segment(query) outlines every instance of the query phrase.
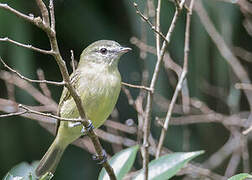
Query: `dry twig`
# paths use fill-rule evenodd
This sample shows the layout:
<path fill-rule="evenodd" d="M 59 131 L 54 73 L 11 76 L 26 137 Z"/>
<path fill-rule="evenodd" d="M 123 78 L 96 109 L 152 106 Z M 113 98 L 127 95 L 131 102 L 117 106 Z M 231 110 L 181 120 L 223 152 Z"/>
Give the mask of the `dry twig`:
<path fill-rule="evenodd" d="M 182 72 L 177 85 L 175 91 L 173 95 L 172 100 L 167 113 L 163 128 L 162 129 L 156 154 L 156 158 L 159 158 L 163 144 L 166 134 L 168 127 L 168 126 L 172 113 L 174 107 L 178 94 L 182 87 L 182 84 L 184 80 L 188 70 L 188 63 L 189 45 L 190 26 L 191 19 L 192 9 L 194 2 L 194 0 L 191 0 L 190 9 L 188 13 L 187 14 L 186 28 L 185 35 L 185 39 L 184 58 L 184 63 Z"/>

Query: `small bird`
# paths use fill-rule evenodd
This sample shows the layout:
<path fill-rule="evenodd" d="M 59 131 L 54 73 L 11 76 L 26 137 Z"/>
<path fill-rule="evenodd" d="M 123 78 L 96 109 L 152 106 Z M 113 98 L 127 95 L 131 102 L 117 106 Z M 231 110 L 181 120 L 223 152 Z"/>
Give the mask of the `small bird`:
<path fill-rule="evenodd" d="M 118 63 L 120 56 L 132 49 L 131 48 L 123 47 L 117 42 L 109 40 L 100 40 L 93 43 L 83 50 L 77 69 L 70 76 L 71 83 L 74 87 L 81 98 L 86 117 L 90 120 L 95 128 L 100 127 L 105 121 L 111 113 L 117 101 L 121 87 L 121 76 L 118 70 Z M 53 142 L 35 170 L 36 176 L 40 177 L 48 172 L 54 173 L 62 155 L 67 146 L 78 138 L 83 135 L 83 127 L 81 123 L 75 122 L 60 121 L 56 136 Z M 60 100 L 58 110 L 58 116 L 65 118 L 78 118 L 79 116 L 78 110 L 72 97 L 66 87 L 64 87 Z"/>

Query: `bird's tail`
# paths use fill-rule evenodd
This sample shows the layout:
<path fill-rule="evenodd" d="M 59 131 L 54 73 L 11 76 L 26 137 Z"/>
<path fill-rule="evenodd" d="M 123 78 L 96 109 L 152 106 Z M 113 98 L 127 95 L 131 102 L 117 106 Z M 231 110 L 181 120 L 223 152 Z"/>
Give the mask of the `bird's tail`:
<path fill-rule="evenodd" d="M 68 145 L 69 144 L 62 144 L 62 141 L 59 141 L 57 137 L 56 137 L 54 141 L 51 145 L 46 153 L 40 161 L 38 166 L 37 167 L 35 171 L 35 173 L 37 177 L 41 177 L 43 175 L 48 172 L 54 173 L 62 155 L 63 155 L 64 151 Z"/>

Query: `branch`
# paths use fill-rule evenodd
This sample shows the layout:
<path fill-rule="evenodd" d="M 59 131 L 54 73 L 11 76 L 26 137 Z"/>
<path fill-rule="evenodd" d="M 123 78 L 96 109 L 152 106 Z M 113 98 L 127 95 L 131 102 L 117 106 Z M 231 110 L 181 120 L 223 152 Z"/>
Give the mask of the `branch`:
<path fill-rule="evenodd" d="M 19 112 L 4 114 L 0 115 L 0 118 L 8 117 L 15 116 L 19 116 L 24 114 L 27 113 L 27 110 Z"/>
<path fill-rule="evenodd" d="M 46 83 L 40 83 L 39 86 L 40 84 L 40 89 L 41 89 L 44 95 L 51 99 L 52 99 L 50 90 L 49 89 Z M 39 80 L 45 80 L 45 76 L 43 70 L 41 69 L 37 69 L 37 73 Z"/>
<path fill-rule="evenodd" d="M 52 107 L 50 111 L 55 112 L 57 111 L 57 106 L 58 106 L 53 99 L 49 98 L 44 95 L 28 82 L 22 79 L 18 76 L 16 74 L 5 71 L 0 71 L 0 79 L 1 79 L 11 84 L 15 85 L 24 90 L 29 94 L 36 100 L 40 103 L 44 105 Z"/>
<path fill-rule="evenodd" d="M 50 50 L 45 50 L 38 48 L 34 47 L 31 45 L 27 44 L 27 45 L 16 41 L 11 39 L 7 37 L 3 38 L 0 38 L 0 41 L 4 42 L 8 42 L 16 45 L 22 47 L 33 50 L 34 51 L 44 54 L 49 54 L 50 56 L 53 52 L 51 50 L 49 51 Z"/>
<path fill-rule="evenodd" d="M 28 82 L 39 83 L 44 83 L 56 85 L 58 86 L 65 85 L 65 83 L 63 82 L 48 81 L 46 80 L 33 80 L 26 77 L 22 75 L 17 71 L 13 69 L 6 64 L 0 56 L 0 60 L 1 62 L 4 66 L 5 67 L 9 70 L 14 73 L 22 79 L 28 81 Z"/>
<path fill-rule="evenodd" d="M 189 163 L 186 167 L 179 172 L 179 175 L 184 174 L 191 174 L 193 175 L 198 174 L 205 177 L 209 177 L 216 180 L 225 179 L 219 175 L 214 173 L 207 169 L 205 169 Z M 96 131 L 99 137 L 103 138 L 105 141 L 118 144 L 119 145 L 123 145 L 129 147 L 134 145 L 138 143 L 137 142 L 131 139 L 119 136 L 105 132 L 99 129 Z M 53 129 L 52 124 L 53 126 L 56 122 L 54 118 L 49 118 L 49 117 L 32 114 L 24 114 L 20 116 L 22 116 L 39 121 L 40 122 L 48 122 L 45 124 L 39 124 L 41 125 L 51 133 L 53 133 Z M 95 153 L 94 149 L 92 148 L 92 144 L 90 140 L 86 138 L 80 138 L 74 142 L 72 143 L 75 145 L 81 148 L 86 150 L 91 153 Z M 0 111 L 3 111 L 7 113 L 9 113 L 5 111 L 8 109 L 12 109 L 16 111 L 19 111 L 18 106 L 15 102 L 9 100 L 1 99 L 0 100 Z M 110 121 L 116 124 L 120 124 L 121 125 L 117 127 L 123 126 L 125 126 L 121 129 L 117 129 L 119 130 L 126 129 L 126 126 L 124 125 L 120 123 L 107 120 L 104 125 L 109 125 L 109 127 L 115 128 L 116 126 L 112 125 L 111 127 Z M 157 148 L 151 146 L 149 151 L 150 155 L 155 155 L 156 149 Z M 162 151 L 165 153 L 172 152 L 164 147 Z M 33 109 L 35 108 L 34 106 Z M 132 127 L 127 127 L 130 128 Z M 133 128 L 132 131 L 133 133 Z"/>
<path fill-rule="evenodd" d="M 14 9 L 9 6 L 7 5 L 9 4 L 0 3 L 0 8 L 4 9 L 12 13 L 18 17 L 23 19 L 24 20 L 29 22 L 30 23 L 35 25 L 45 31 L 47 31 L 49 32 L 47 33 L 51 33 L 51 31 L 48 31 L 48 30 L 48 26 L 45 26 L 45 25 L 40 17 L 33 18 L 35 17 L 32 15 L 28 16 Z"/>
<path fill-rule="evenodd" d="M 53 115 L 53 114 L 48 113 L 44 113 L 37 111 L 31 109 L 21 104 L 20 104 L 17 106 L 26 110 L 26 113 L 31 113 L 39 115 L 48 117 L 63 121 L 76 122 L 83 122 L 83 120 L 79 118 L 65 118 Z"/>
<path fill-rule="evenodd" d="M 152 109 L 153 97 L 153 93 L 149 92 L 148 91 L 147 102 L 145 112 L 145 119 L 143 129 L 144 133 L 143 148 L 143 168 L 145 176 L 144 175 L 145 180 L 149 179 L 148 178 L 148 171 L 149 155 L 148 151 L 149 145 L 148 139 L 150 132 L 150 120 Z M 161 63 L 163 60 L 163 56 L 164 58 L 165 51 L 170 41 L 171 35 L 174 30 L 179 14 L 180 10 L 176 8 L 176 10 L 173 19 L 166 36 L 165 39 L 166 39 L 163 43 L 162 47 L 160 51 L 160 55 L 157 55 L 157 61 L 153 75 L 150 86 L 150 88 L 154 90 L 155 85 L 157 81 L 158 76 L 160 71 Z"/>
<path fill-rule="evenodd" d="M 28 16 L 14 9 L 9 6 L 7 5 L 9 4 L 0 3 L 0 8 L 4 9 L 11 12 L 12 13 L 21 18 L 33 24 L 34 24 L 34 17 L 32 16 Z"/>
<path fill-rule="evenodd" d="M 202 1 L 197 1 L 194 8 L 196 11 L 201 21 L 207 32 L 215 44 L 220 53 L 229 64 L 233 70 L 234 72 L 242 83 L 246 83 L 251 84 L 248 74 L 242 66 L 238 59 L 234 56 L 232 52 L 220 34 L 216 29 L 213 23 L 209 17 L 201 2 Z M 250 91 L 244 90 L 245 95 L 248 101 L 250 108 L 251 110 L 252 108 L 252 92 Z"/>
<path fill-rule="evenodd" d="M 55 27 L 55 21 L 54 8 L 54 4 L 53 0 L 50 0 L 49 5 L 50 14 L 51 20 L 51 28 L 56 34 Z"/>
<path fill-rule="evenodd" d="M 162 32 L 156 30 L 155 26 L 149 21 L 149 19 L 142 14 L 138 7 L 138 4 L 134 2 L 133 4 L 136 10 L 136 13 L 150 26 L 152 30 L 166 41 L 167 41 L 166 37 L 162 34 Z"/>
<path fill-rule="evenodd" d="M 177 74 L 178 78 L 180 76 L 182 72 L 182 68 L 175 62 L 173 60 L 170 56 L 171 55 L 167 52 L 166 51 L 163 59 L 164 61 L 164 67 L 167 69 L 169 69 L 173 71 Z M 133 44 L 139 48 L 141 50 L 145 50 L 145 51 L 155 55 L 157 55 L 156 49 L 155 48 L 151 46 L 146 44 L 135 37 L 132 37 L 130 40 L 132 44 Z"/>
<path fill-rule="evenodd" d="M 50 23 L 49 18 L 49 14 L 46 6 L 42 0 L 36 0 L 36 2 L 39 8 L 42 15 L 44 25 L 48 27 L 50 26 L 49 21 Z"/>
<path fill-rule="evenodd" d="M 163 128 L 162 129 L 156 154 L 156 159 L 159 158 L 163 144 L 165 138 L 169 123 L 172 113 L 173 109 L 177 99 L 179 91 L 181 90 L 183 84 L 182 84 L 186 76 L 188 69 L 188 63 L 189 45 L 190 27 L 191 21 L 192 7 L 193 9 L 194 0 L 191 0 L 190 5 L 190 11 L 188 12 L 187 13 L 186 28 L 185 33 L 185 38 L 184 57 L 184 63 L 182 73 L 180 77 L 174 93 L 172 98 L 171 103 L 168 109 L 166 117 Z"/>
<path fill-rule="evenodd" d="M 151 88 L 140 85 L 135 85 L 123 82 L 121 82 L 121 84 L 126 86 L 134 88 L 143 89 L 148 91 L 153 92 L 153 90 Z"/>

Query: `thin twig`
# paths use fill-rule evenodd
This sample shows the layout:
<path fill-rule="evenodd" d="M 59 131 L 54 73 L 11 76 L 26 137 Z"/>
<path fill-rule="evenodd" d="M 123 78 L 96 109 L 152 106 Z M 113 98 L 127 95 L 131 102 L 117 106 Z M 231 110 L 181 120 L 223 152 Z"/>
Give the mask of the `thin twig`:
<path fill-rule="evenodd" d="M 50 23 L 49 18 L 49 14 L 46 6 L 42 0 L 36 0 L 36 2 L 38 6 L 40 9 L 41 14 L 42 14 L 43 21 L 45 25 L 45 26 L 49 27 L 50 26 L 49 21 Z"/>
<path fill-rule="evenodd" d="M 135 85 L 123 82 L 121 82 L 121 84 L 126 86 L 134 88 L 143 89 L 148 91 L 153 92 L 153 90 L 151 88 L 140 85 Z"/>
<path fill-rule="evenodd" d="M 144 133 L 143 146 L 143 164 L 144 176 L 145 180 L 148 180 L 148 173 L 149 153 L 149 144 L 148 140 L 150 132 L 150 122 L 152 109 L 153 97 L 153 93 L 149 92 L 148 91 L 147 102 L 145 112 L 145 119 L 143 129 Z M 165 52 L 166 49 L 170 41 L 171 35 L 174 30 L 179 14 L 180 10 L 176 8 L 176 10 L 173 19 L 166 36 L 165 39 L 166 39 L 163 43 L 162 47 L 160 51 L 160 55 L 157 55 L 157 61 L 154 72 L 152 78 L 150 86 L 150 88 L 154 90 L 155 85 L 160 71 L 161 63 L 162 63 Z"/>
<path fill-rule="evenodd" d="M 175 103 L 177 99 L 178 94 L 181 89 L 188 70 L 188 63 L 189 47 L 189 43 L 190 29 L 192 9 L 194 2 L 194 0 L 191 0 L 190 7 L 190 11 L 188 12 L 187 13 L 186 28 L 185 33 L 185 38 L 184 57 L 184 63 L 182 73 L 177 84 L 175 91 L 172 98 L 171 103 L 168 109 L 166 117 L 163 128 L 162 129 L 156 154 L 156 159 L 159 158 L 163 144 L 165 138 L 169 123 L 172 113 Z"/>
<path fill-rule="evenodd" d="M 33 80 L 26 77 L 22 75 L 17 71 L 13 69 L 6 64 L 0 56 L 0 60 L 3 65 L 9 70 L 14 73 L 22 79 L 28 81 L 28 82 L 39 83 L 44 83 L 51 84 L 59 86 L 65 85 L 65 82 L 57 82 L 53 81 L 41 80 Z"/>
<path fill-rule="evenodd" d="M 39 83 L 40 88 L 45 96 L 47 96 L 47 97 L 52 99 L 50 90 L 49 89 L 46 83 Z M 39 80 L 45 80 L 45 76 L 43 70 L 41 69 L 37 69 L 37 73 Z"/>
<path fill-rule="evenodd" d="M 0 115 L 0 118 L 6 117 L 17 116 L 24 114 L 28 112 L 29 111 L 25 110 L 24 111 L 12 113 L 4 114 Z"/>
<path fill-rule="evenodd" d="M 248 173 L 250 172 L 250 158 L 249 151 L 248 142 L 248 138 L 245 136 L 240 137 L 242 138 L 241 146 L 242 156 L 243 172 Z"/>
<path fill-rule="evenodd" d="M 163 59 L 165 68 L 168 69 L 172 70 L 173 71 L 177 74 L 178 78 L 180 76 L 182 72 L 182 68 L 175 62 L 172 60 L 168 52 L 165 52 L 164 58 Z M 132 44 L 136 45 L 140 50 L 145 50 L 145 51 L 155 55 L 157 55 L 157 53 L 155 47 L 148 45 L 135 37 L 132 37 L 130 40 Z"/>
<path fill-rule="evenodd" d="M 71 59 L 73 72 L 74 73 L 76 69 L 75 64 L 74 54 L 73 50 L 70 50 L 71 55 Z"/>
<path fill-rule="evenodd" d="M 209 157 L 206 161 L 202 163 L 202 166 L 209 169 L 214 169 L 222 164 L 223 161 L 229 157 L 236 149 L 240 148 L 240 142 L 241 138 L 238 136 L 234 136 L 234 137 L 231 135 L 227 142 L 218 150 Z"/>
<path fill-rule="evenodd" d="M 56 112 L 58 106 L 53 99 L 47 97 L 43 94 L 37 89 L 33 86 L 27 81 L 22 79 L 14 73 L 12 73 L 5 71 L 1 70 L 0 73 L 0 79 L 1 79 L 22 89 L 32 96 L 35 100 L 44 105 L 49 106 L 51 107 L 51 111 Z"/>
<path fill-rule="evenodd" d="M 79 118 L 65 118 L 61 117 L 48 113 L 44 113 L 37 111 L 31 109 L 21 104 L 20 104 L 17 106 L 26 110 L 26 113 L 31 113 L 39 115 L 46 116 L 51 118 L 55 118 L 55 119 L 63 121 L 78 122 L 83 122 L 83 120 Z"/>
<path fill-rule="evenodd" d="M 7 5 L 9 4 L 4 3 L 0 3 L 0 8 L 7 10 L 19 17 L 20 17 L 29 22 L 33 24 L 34 24 L 34 17 L 32 16 L 28 16 L 24 14 L 9 6 Z"/>
<path fill-rule="evenodd" d="M 50 56 L 53 52 L 50 50 L 45 50 L 38 48 L 37 48 L 33 46 L 28 44 L 24 44 L 11 39 L 7 37 L 3 37 L 5 38 L 0 38 L 0 41 L 4 42 L 8 42 L 16 45 L 22 47 L 33 50 L 34 51 L 44 54 L 49 54 Z"/>
<path fill-rule="evenodd" d="M 54 35 L 54 31 L 52 31 L 49 27 L 49 25 L 45 25 L 43 21 L 40 17 L 35 17 L 31 14 L 32 15 L 28 16 L 12 8 L 6 4 L 0 3 L 0 8 L 4 9 L 14 14 L 18 17 L 31 23 L 32 24 L 36 25 L 38 27 L 43 30 L 48 34 L 50 34 L 50 36 L 53 36 Z M 39 2 L 43 0 L 36 0 L 39 4 L 40 3 L 42 2 Z M 45 19 L 48 19 L 48 23 L 49 21 L 49 17 Z"/>
<path fill-rule="evenodd" d="M 155 30 L 158 32 L 160 32 L 160 12 L 161 4 L 162 0 L 158 0 L 158 2 L 156 10 L 156 19 Z M 160 37 L 157 33 L 156 35 L 156 51 L 157 55 L 160 55 Z"/>
<path fill-rule="evenodd" d="M 51 28 L 55 33 L 55 19 L 54 8 L 54 4 L 53 0 L 50 0 L 49 5 L 50 14 L 51 20 Z"/>
<path fill-rule="evenodd" d="M 251 63 L 252 61 L 252 53 L 249 51 L 237 46 L 237 47 L 232 48 L 235 55 L 240 58 L 246 61 Z"/>
<path fill-rule="evenodd" d="M 230 65 L 232 68 L 234 72 L 242 83 L 252 84 L 251 83 L 251 82 L 247 72 L 245 70 L 237 58 L 235 57 L 230 49 L 220 34 L 216 29 L 213 23 L 209 17 L 204 7 L 203 6 L 201 1 L 197 1 L 194 7 L 201 21 L 207 32 L 215 44 L 218 49 L 220 53 L 224 58 Z M 252 108 L 252 92 L 250 91 L 244 90 L 245 95 L 248 101 L 250 108 L 251 110 Z"/>
<path fill-rule="evenodd" d="M 167 41 L 166 37 L 165 37 L 163 33 L 162 35 L 162 32 L 156 30 L 155 26 L 151 23 L 149 19 L 142 14 L 138 7 L 138 4 L 134 2 L 133 4 L 136 9 L 136 13 L 146 22 L 147 22 L 147 23 L 155 33 L 156 33 L 166 41 Z"/>

